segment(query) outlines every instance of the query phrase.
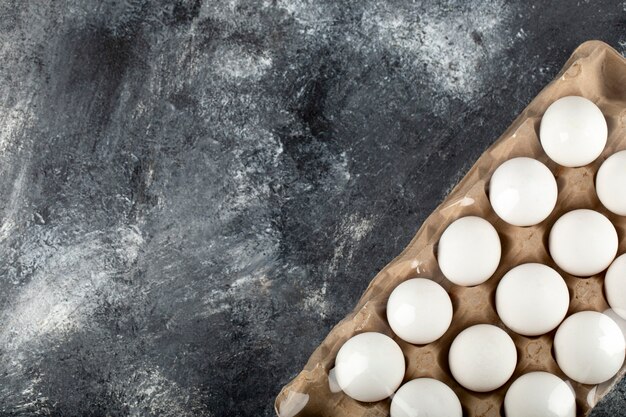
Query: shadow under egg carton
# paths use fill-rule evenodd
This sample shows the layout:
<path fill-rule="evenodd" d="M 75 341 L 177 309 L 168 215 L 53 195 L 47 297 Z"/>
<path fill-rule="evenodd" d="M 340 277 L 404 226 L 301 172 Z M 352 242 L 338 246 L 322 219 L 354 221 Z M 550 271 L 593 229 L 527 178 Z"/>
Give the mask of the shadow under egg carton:
<path fill-rule="evenodd" d="M 618 255 L 626 251 L 626 217 L 614 215 L 604 208 L 596 196 L 594 182 L 597 171 L 604 160 L 617 151 L 626 149 L 626 59 L 607 45 L 598 41 L 589 41 L 577 48 L 555 80 L 542 90 L 507 130 L 478 160 L 473 167 L 439 207 L 429 216 L 405 250 L 374 278 L 353 311 L 336 326 L 312 355 L 303 371 L 279 393 L 275 405 L 279 417 L 304 416 L 388 416 L 390 400 L 373 403 L 361 403 L 340 392 L 332 392 L 329 383 L 329 372 L 333 368 L 336 354 L 345 341 L 357 334 L 369 331 L 381 332 L 393 338 L 403 350 L 407 366 L 404 382 L 420 377 L 431 377 L 442 381 L 452 388 L 462 403 L 465 417 L 502 416 L 502 405 L 506 391 L 513 381 L 523 374 L 533 371 L 548 371 L 570 383 L 576 394 L 578 416 L 587 416 L 592 408 L 626 372 L 626 366 L 611 380 L 598 386 L 586 385 L 569 380 L 559 368 L 553 356 L 552 347 L 556 330 L 538 337 L 524 337 L 506 328 L 497 315 L 495 307 L 495 290 L 502 276 L 513 267 L 526 262 L 539 262 L 554 268 L 564 277 L 570 293 L 570 306 L 567 315 L 586 310 L 605 311 L 609 309 L 603 294 L 603 273 L 589 278 L 580 278 L 567 274 L 554 263 L 548 252 L 548 236 L 552 226 L 560 216 L 573 209 L 586 208 L 598 211 L 608 217 L 616 227 L 620 241 Z M 538 137 L 541 117 L 548 106 L 558 98 L 570 95 L 580 95 L 596 103 L 606 118 L 609 134 L 606 148 L 600 157 L 590 165 L 579 168 L 565 168 L 551 161 L 543 151 Z M 493 171 L 505 161 L 518 156 L 532 157 L 544 163 L 556 176 L 559 192 L 556 208 L 546 220 L 532 227 L 515 227 L 501 220 L 492 210 L 488 197 L 488 184 Z M 448 364 L 448 351 L 453 340 L 464 328 L 481 323 L 493 324 L 502 328 L 512 337 L 517 349 L 518 361 L 514 374 L 504 386 L 487 393 L 472 392 L 459 385 L 452 376 Z M 484 283 L 474 287 L 460 287 L 443 278 L 436 259 L 436 248 L 439 238 L 447 226 L 455 220 L 468 215 L 475 215 L 485 218 L 497 229 L 502 243 L 502 255 L 500 265 L 492 277 Z M 414 277 L 430 278 L 442 285 L 450 294 L 454 309 L 452 324 L 443 337 L 427 345 L 418 346 L 407 343 L 395 336 L 387 323 L 385 311 L 389 294 L 399 283 Z"/>

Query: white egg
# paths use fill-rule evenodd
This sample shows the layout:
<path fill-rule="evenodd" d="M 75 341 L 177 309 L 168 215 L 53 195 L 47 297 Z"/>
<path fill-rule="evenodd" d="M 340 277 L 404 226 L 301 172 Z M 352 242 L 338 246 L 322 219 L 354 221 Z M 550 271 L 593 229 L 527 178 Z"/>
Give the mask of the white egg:
<path fill-rule="evenodd" d="M 585 311 L 574 314 L 566 319 L 560 326 L 556 333 L 554 341 L 554 353 L 558 364 L 561 369 L 569 378 L 584 384 L 600 384 L 615 376 L 620 369 L 624 361 L 625 349 L 625 339 L 619 326 L 610 318 L 604 314 L 593 311 Z"/>
<path fill-rule="evenodd" d="M 480 324 L 465 329 L 454 339 L 449 352 L 449 364 L 453 377 L 464 387 L 475 392 L 486 392 L 494 390 L 505 384 L 514 372 L 517 361 L 517 354 L 514 342 L 506 332 L 496 326 L 484 324 Z"/>
<path fill-rule="evenodd" d="M 391 417 L 462 417 L 462 407 L 460 402 L 453 390 L 449 388 L 446 384 L 437 380 L 429 378 L 418 378 L 410 381 L 404 384 L 396 393 L 393 398 L 390 408 L 390 413 Z"/>
<path fill-rule="evenodd" d="M 517 333 L 528 336 L 537 336 L 555 329 L 564 318 L 568 310 L 570 301 L 568 289 L 564 280 L 553 268 L 537 263 L 526 263 L 512 269 L 501 279 L 496 291 L 496 306 L 498 314 L 505 325 Z"/>
<path fill-rule="evenodd" d="M 596 178 L 596 190 L 598 197 L 602 203 L 607 209 L 616 214 L 622 216 L 626 216 L 626 151 L 622 151 L 614 154 L 605 160 L 598 171 Z"/>
<path fill-rule="evenodd" d="M 530 226 L 542 222 L 553 210 L 556 204 L 558 193 L 557 183 L 551 171 L 543 164 L 535 159 L 524 157 L 518 157 L 505 162 L 496 169 L 490 181 L 489 192 L 489 198 L 492 206 L 497 215 L 508 223 L 517 226 Z"/>
<path fill-rule="evenodd" d="M 448 226 L 439 240 L 437 257 L 440 269 L 446 278 L 457 285 L 470 286 L 481 284 L 491 277 L 499 265 L 501 254 L 501 245 L 497 230 L 487 221 L 477 216 L 469 216 L 458 219 Z"/>
<path fill-rule="evenodd" d="M 603 313 L 613 320 L 620 328 L 624 337 L 626 342 L 626 320 L 616 313 L 614 309 L 610 308 L 607 309 L 603 311 Z"/>
<path fill-rule="evenodd" d="M 401 339 L 414 344 L 427 344 L 439 339 L 446 331 L 450 325 L 453 314 L 453 307 L 448 293 L 438 284 L 432 280 L 421 278 L 406 280 L 396 287 L 390 295 L 387 305 L 387 318 L 391 328 Z"/>
<path fill-rule="evenodd" d="M 606 272 L 604 283 L 605 294 L 608 302 L 612 309 L 621 317 L 626 320 L 626 254 L 623 254 L 614 261 Z"/>
<path fill-rule="evenodd" d="M 568 167 L 578 167 L 586 165 L 594 161 L 602 152 L 607 142 L 608 130 L 606 121 L 600 109 L 592 102 L 585 98 L 577 96 L 568 96 L 557 100 L 549 106 L 542 118 L 540 128 L 540 140 L 544 150 L 551 159 L 561 165 Z"/>
<path fill-rule="evenodd" d="M 559 267 L 570 274 L 583 277 L 588 277 L 599 273 L 608 267 L 615 257 L 618 247 L 618 236 L 614 226 L 605 216 L 595 211 L 586 209 L 577 209 L 569 212 L 560 217 L 551 229 L 549 237 L 549 248 L 551 256 Z"/>
<path fill-rule="evenodd" d="M 335 366 L 335 377 L 339 386 L 347 395 L 356 400 L 366 402 L 375 402 L 385 399 L 395 392 L 402 382 L 405 372 L 405 362 L 402 350 L 395 341 L 383 334 L 374 332 L 367 332 L 352 337 L 341 347 L 336 357 Z"/>
<path fill-rule="evenodd" d="M 530 372 L 518 378 L 509 388 L 506 394 L 504 402 L 505 417 L 576 417 L 576 401 L 572 389 L 562 380 L 556 376 L 546 372 Z"/>

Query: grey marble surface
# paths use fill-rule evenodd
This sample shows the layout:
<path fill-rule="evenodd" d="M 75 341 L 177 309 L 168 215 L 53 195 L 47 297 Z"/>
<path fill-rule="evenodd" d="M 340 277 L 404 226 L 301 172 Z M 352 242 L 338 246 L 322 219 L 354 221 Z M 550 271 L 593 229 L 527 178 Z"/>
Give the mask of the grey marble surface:
<path fill-rule="evenodd" d="M 626 3 L 620 1 L 538 2 L 490 0 L 477 2 L 344 0 L 44 1 L 2 0 L 0 12 L 0 416 L 272 416 L 276 392 L 297 373 L 333 325 L 351 309 L 374 274 L 403 249 L 423 221 L 486 148 L 556 73 L 577 45 L 588 39 L 602 39 L 623 53 L 626 49 Z M 626 382 L 594 410 L 594 417 L 626 415 Z"/>

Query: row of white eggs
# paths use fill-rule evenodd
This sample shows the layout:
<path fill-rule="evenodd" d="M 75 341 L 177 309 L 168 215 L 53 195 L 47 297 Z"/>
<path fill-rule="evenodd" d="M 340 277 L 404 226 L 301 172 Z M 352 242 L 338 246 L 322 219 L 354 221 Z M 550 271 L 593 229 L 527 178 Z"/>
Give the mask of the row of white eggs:
<path fill-rule="evenodd" d="M 524 417 L 531 416 L 554 417 L 574 417 L 576 412 L 575 397 L 569 386 L 559 378 L 547 372 L 530 372 L 520 377 L 511 385 L 506 394 L 504 404 L 505 413 L 507 417 Z M 390 410 L 393 417 L 437 416 L 454 417 L 463 417 L 462 409 L 460 401 L 453 391 L 445 384 L 435 379 L 427 378 L 419 378 L 408 382 L 399 389 L 393 397 Z"/>
<path fill-rule="evenodd" d="M 347 341 L 338 353 L 335 370 L 335 375 L 338 385 L 346 394 L 359 401 L 372 402 L 392 397 L 390 409 L 391 417 L 432 416 L 461 417 L 463 413 L 460 401 L 452 389 L 442 382 L 429 378 L 417 378 L 400 386 L 404 377 L 405 363 L 401 349 L 391 338 L 380 333 L 370 332 L 357 335 Z M 457 372 L 463 372 L 464 378 L 459 382 L 463 385 L 467 384 L 479 391 L 479 387 L 489 390 L 497 384 L 502 385 L 512 376 L 516 363 L 516 351 L 513 343 L 505 332 L 495 326 L 483 324 L 470 327 L 461 333 L 453 343 L 449 356 L 450 366 L 454 376 L 458 379 Z M 575 397 L 571 387 L 555 375 L 545 372 L 529 372 L 517 378 L 507 390 L 504 402 L 505 417 L 543 416 L 548 417 L 574 417 L 576 412 Z M 594 312 L 583 312 L 581 325 L 598 320 L 612 322 L 608 316 Z M 570 346 L 577 341 L 569 340 Z"/>
<path fill-rule="evenodd" d="M 612 318 L 605 314 L 593 311 L 583 311 L 570 316 L 559 326 L 554 339 L 554 353 L 556 361 L 563 373 L 573 380 L 585 384 L 600 384 L 615 376 L 624 363 L 626 344 L 622 330 Z M 380 401 L 394 394 L 404 378 L 406 365 L 402 350 L 394 340 L 382 333 L 368 332 L 352 337 L 342 346 L 336 357 L 334 375 L 338 386 L 349 396 L 359 401 L 370 402 Z M 488 324 L 479 324 L 467 328 L 458 334 L 453 341 L 448 352 L 448 364 L 453 377 L 462 387 L 475 392 L 488 392 L 500 388 L 512 377 L 517 364 L 517 349 L 511 337 L 503 330 L 496 326 Z M 418 395 L 414 392 L 411 397 Z M 553 414 L 558 417 L 562 414 Z"/>
<path fill-rule="evenodd" d="M 512 269 L 501 279 L 496 291 L 496 309 L 504 324 L 517 333 L 527 336 L 537 336 L 551 331 L 559 325 L 566 315 L 569 305 L 569 292 L 563 278 L 553 269 L 545 265 L 536 263 L 526 263 Z M 402 340 L 419 345 L 431 343 L 445 334 L 451 323 L 453 312 L 452 302 L 447 292 L 437 283 L 429 279 L 415 278 L 406 281 L 397 286 L 389 297 L 387 305 L 387 318 L 391 328 Z M 626 263 L 625 255 L 615 265 L 616 269 L 622 263 Z M 610 275 L 619 275 L 618 270 Z"/>
<path fill-rule="evenodd" d="M 610 220 L 600 213 L 589 209 L 576 209 L 565 214 L 558 219 L 550 230 L 548 248 L 551 256 L 556 264 L 564 271 L 574 276 L 587 277 L 600 273 L 608 267 L 615 258 L 618 248 L 618 234 Z M 476 216 L 468 216 L 458 219 L 449 225 L 440 237 L 437 253 L 438 263 L 443 275 L 454 284 L 462 286 L 473 286 L 481 284 L 491 277 L 499 265 L 501 256 L 501 244 L 497 231 L 488 221 Z M 612 306 L 616 308 L 626 306 Z"/>
<path fill-rule="evenodd" d="M 558 190 L 556 181 L 552 173 L 543 163 L 528 157 L 518 157 L 507 161 L 498 167 L 491 178 L 489 186 L 489 196 L 492 207 L 498 216 L 508 223 L 517 226 L 530 226 L 538 224 L 548 217 L 555 207 L 557 199 Z M 622 216 L 626 215 L 626 194 L 623 189 L 626 182 L 626 151 L 621 151 L 612 155 L 603 162 L 597 174 L 595 183 L 597 196 L 601 202 L 609 211 Z"/>
<path fill-rule="evenodd" d="M 408 382 L 396 392 L 404 377 L 405 365 L 402 350 L 392 339 L 382 334 L 370 332 L 357 335 L 346 342 L 337 355 L 335 369 L 337 383 L 346 394 L 360 401 L 378 401 L 393 395 L 391 417 L 417 415 L 462 416 L 460 403 L 453 391 L 443 383 L 429 378 L 421 378 Z M 569 303 L 568 289 L 559 273 L 546 265 L 532 263 L 516 266 L 503 277 L 496 291 L 496 308 L 502 321 L 515 332 L 529 336 L 544 334 L 556 328 L 566 315 Z M 623 332 L 609 316 L 590 311 L 573 314 L 560 325 L 554 340 L 554 352 L 560 369 L 573 380 L 587 384 L 597 384 L 612 378 L 622 366 L 626 347 Z M 590 101 L 581 97 L 565 97 L 552 104 L 542 118 L 540 137 L 543 148 L 551 159 L 564 166 L 575 167 L 586 165 L 596 159 L 603 150 L 607 139 L 607 125 L 601 111 Z M 516 226 L 530 226 L 541 222 L 550 215 L 556 204 L 558 190 L 555 178 L 546 166 L 532 158 L 514 158 L 501 165 L 494 173 L 490 182 L 489 197 L 495 212 L 505 221 Z M 491 391 L 505 384 L 512 375 L 517 363 L 516 347 L 509 335 L 495 325 L 480 324 L 465 329 L 454 339 L 449 352 L 449 365 L 453 376 L 464 388 L 479 392 Z M 574 210 L 561 217 L 550 231 L 549 251 L 558 266 L 574 276 L 591 276 L 607 268 L 617 253 L 618 240 L 615 228 L 605 216 L 592 210 Z M 457 285 L 470 286 L 481 284 L 492 276 L 500 262 L 501 246 L 497 232 L 488 221 L 470 215 L 453 222 L 441 236 L 438 248 L 438 264 L 446 278 Z M 416 344 L 430 343 L 443 335 L 451 324 L 453 310 L 451 300 L 443 288 L 431 280 L 418 278 L 401 283 L 392 293 L 387 304 L 387 315 L 390 326 L 401 339 Z M 575 398 L 570 388 L 559 377 L 543 372 L 533 372 L 516 379 L 507 392 L 504 405 L 507 417 L 523 416 L 533 414 L 558 417 L 575 415 Z M 626 181 L 626 150 L 609 157 L 602 165 L 596 178 L 596 189 L 599 199 L 607 209 L 619 215 L 626 215 L 626 194 L 621 189 Z M 607 299 L 616 312 L 626 319 L 626 254 L 618 258 L 607 271 L 605 285 Z"/>

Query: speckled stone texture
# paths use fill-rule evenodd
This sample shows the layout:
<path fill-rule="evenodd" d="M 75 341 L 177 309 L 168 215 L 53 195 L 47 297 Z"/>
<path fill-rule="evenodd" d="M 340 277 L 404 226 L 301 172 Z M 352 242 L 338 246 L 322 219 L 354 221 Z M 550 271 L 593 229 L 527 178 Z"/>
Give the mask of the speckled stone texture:
<path fill-rule="evenodd" d="M 209 1 L 39 1 L 3 0 L 0 9 L 0 416 L 272 416 L 274 396 L 300 369 L 331 327 L 350 311 L 371 278 L 407 244 L 424 219 L 540 89 L 553 78 L 575 46 L 588 39 L 602 39 L 624 53 L 626 49 L 626 3 L 619 1 L 563 2 L 445 1 L 231 0 Z M 626 415 L 625 381 L 595 409 L 594 417 Z"/>

